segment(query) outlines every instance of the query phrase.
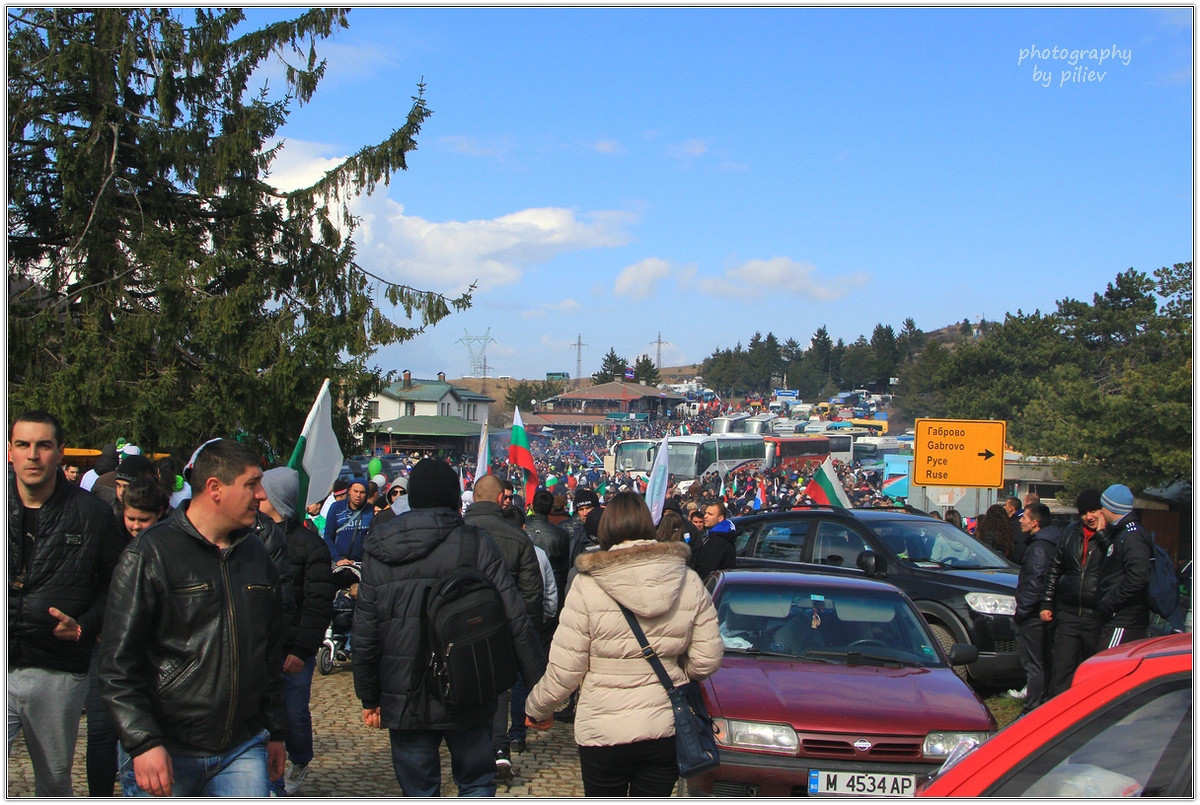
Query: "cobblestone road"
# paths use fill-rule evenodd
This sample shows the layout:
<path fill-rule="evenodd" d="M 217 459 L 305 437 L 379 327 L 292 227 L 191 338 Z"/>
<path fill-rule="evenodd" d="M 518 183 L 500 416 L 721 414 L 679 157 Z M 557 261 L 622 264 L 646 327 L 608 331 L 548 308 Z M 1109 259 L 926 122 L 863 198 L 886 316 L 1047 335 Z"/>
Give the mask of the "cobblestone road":
<path fill-rule="evenodd" d="M 314 675 L 313 702 L 315 757 L 299 797 L 399 797 L 401 793 L 393 772 L 387 731 L 370 729 L 362 725 L 360 704 L 353 694 L 352 676 L 349 667 L 335 669 L 330 676 Z M 511 784 L 499 783 L 497 796 L 518 796 L 559 797 L 582 796 L 577 750 L 574 743 L 572 725 L 557 724 L 547 732 L 529 731 L 527 752 L 512 757 L 516 774 Z M 7 764 L 7 796 L 12 797 L 33 796 L 33 777 L 23 740 L 18 738 Z M 74 767 L 74 793 L 78 796 L 87 796 L 85 769 L 86 724 L 81 719 L 79 740 Z M 453 796 L 456 792 L 450 772 L 448 755 L 443 747 L 442 758 L 443 796 Z"/>

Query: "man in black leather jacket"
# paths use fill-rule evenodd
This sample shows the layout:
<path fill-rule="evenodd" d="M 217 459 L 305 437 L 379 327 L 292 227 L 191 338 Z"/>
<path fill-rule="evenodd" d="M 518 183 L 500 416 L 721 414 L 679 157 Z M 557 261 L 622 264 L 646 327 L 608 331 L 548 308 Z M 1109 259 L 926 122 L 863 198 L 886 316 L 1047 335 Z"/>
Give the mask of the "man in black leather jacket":
<path fill-rule="evenodd" d="M 1016 591 L 1016 609 L 1014 617 L 1020 661 L 1026 672 L 1026 698 L 1020 715 L 1025 715 L 1045 701 L 1046 685 L 1049 664 L 1048 625 L 1039 616 L 1046 572 L 1057 549 L 1061 532 L 1057 526 L 1050 525 L 1051 517 L 1049 508 L 1039 502 L 1027 505 L 1020 517 L 1020 526 L 1026 538 L 1025 548 Z"/>
<path fill-rule="evenodd" d="M 249 447 L 228 438 L 207 443 L 196 455 L 191 472 L 192 499 L 162 522 L 141 534 L 122 554 L 113 578 L 101 648 L 100 674 L 103 698 L 116 724 L 121 743 L 121 782 L 124 795 L 191 796 L 268 796 L 268 779 L 282 775 L 285 763 L 281 673 L 285 632 L 279 574 L 263 543 L 252 530 L 263 493 L 259 458 Z"/>
<path fill-rule="evenodd" d="M 112 572 L 124 543 L 117 521 L 107 503 L 67 481 L 60 469 L 64 441 L 60 423 L 53 415 L 32 410 L 19 416 L 12 425 L 8 446 L 9 476 L 8 718 L 10 752 L 17 735 L 23 730 L 34 770 L 37 797 L 72 797 L 71 774 L 80 719 L 88 689 L 88 671 L 95 639 L 101 630 Z"/>
<path fill-rule="evenodd" d="M 533 513 L 526 518 L 525 529 L 535 545 L 545 551 L 553 570 L 557 589 L 565 591 L 567 574 L 570 567 L 570 537 L 564 529 L 550 521 L 548 516 L 553 508 L 554 496 L 548 490 L 539 490 L 533 495 L 532 506 Z M 543 632 L 551 635 L 556 620 Z"/>
<path fill-rule="evenodd" d="M 1102 511 L 1101 494 L 1098 490 L 1090 489 L 1082 491 L 1075 502 L 1081 519 L 1070 524 L 1064 531 L 1046 573 L 1041 603 L 1040 619 L 1044 622 L 1053 624 L 1053 645 L 1048 697 L 1055 696 L 1068 688 L 1075 671 L 1081 663 L 1095 653 L 1101 625 L 1096 610 L 1100 568 L 1107 545 L 1104 533 L 1105 522 Z"/>

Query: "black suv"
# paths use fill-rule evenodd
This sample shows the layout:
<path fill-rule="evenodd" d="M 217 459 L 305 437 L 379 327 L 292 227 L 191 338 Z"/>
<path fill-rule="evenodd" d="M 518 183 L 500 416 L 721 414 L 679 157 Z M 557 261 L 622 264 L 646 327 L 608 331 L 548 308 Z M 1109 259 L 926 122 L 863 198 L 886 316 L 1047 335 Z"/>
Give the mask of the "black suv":
<path fill-rule="evenodd" d="M 844 509 L 823 507 L 749 515 L 733 519 L 738 567 L 777 567 L 814 572 L 871 576 L 884 579 L 904 591 L 922 613 L 947 652 L 952 643 L 970 643 L 979 649 L 979 660 L 966 667 L 971 680 L 991 686 L 1023 686 L 1024 674 L 1019 661 L 1013 617 L 1019 568 L 952 525 L 930 517 L 884 509 Z"/>

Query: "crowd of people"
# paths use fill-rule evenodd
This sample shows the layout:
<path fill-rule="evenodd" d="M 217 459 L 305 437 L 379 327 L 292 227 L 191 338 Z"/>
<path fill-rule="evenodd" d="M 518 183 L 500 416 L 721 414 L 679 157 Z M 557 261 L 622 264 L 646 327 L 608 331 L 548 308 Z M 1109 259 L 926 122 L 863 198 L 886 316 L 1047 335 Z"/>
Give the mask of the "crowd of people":
<path fill-rule="evenodd" d="M 315 660 L 347 569 L 353 571 L 355 610 L 350 641 L 355 691 L 366 727 L 389 729 L 394 772 L 405 796 L 440 796 L 439 746 L 447 744 L 459 795 L 495 795 L 497 780 L 513 779 L 513 755 L 525 752 L 528 730 L 573 722 L 586 796 L 670 795 L 677 778 L 670 701 L 625 619 L 637 618 L 675 684 L 703 679 L 719 669 L 723 652 L 715 611 L 701 581 L 717 569 L 734 567 L 737 513 L 808 505 L 806 472 L 760 467 L 697 479 L 685 489 L 670 481 L 658 524 L 651 517 L 644 478 L 602 470 L 606 439 L 588 435 L 534 440 L 538 485 L 528 501 L 523 473 L 498 459 L 482 477 L 471 478 L 475 457 L 402 456 L 404 473 L 336 482 L 325 500 L 305 509 L 295 469 L 265 467 L 255 451 L 232 438 L 201 444 L 182 468 L 170 459 L 153 463 L 132 445 L 106 447 L 94 470 L 75 479 L 63 472 L 63 429 L 54 415 L 33 410 L 15 418 L 10 431 L 9 747 L 24 732 L 39 796 L 69 796 L 79 714 L 87 710 L 87 790 L 94 796 L 173 795 L 268 796 L 299 792 L 313 756 L 310 698 Z M 1130 515 L 1132 495 L 1120 485 L 1080 496 L 1080 521 L 1060 535 L 1039 502 L 1011 500 L 977 520 L 976 535 L 1022 566 L 1016 613 L 1023 661 L 1028 671 L 1027 710 L 1061 687 L 1073 666 L 1099 647 L 1145 636 L 1147 614 L 1135 601 L 1148 553 L 1145 532 Z M 487 701 L 465 705 L 447 693 L 448 679 L 431 670 L 430 589 L 462 568 L 472 568 L 498 596 L 494 611 L 511 646 L 513 677 Z M 838 464 L 837 474 L 854 505 L 884 504 L 878 473 Z"/>

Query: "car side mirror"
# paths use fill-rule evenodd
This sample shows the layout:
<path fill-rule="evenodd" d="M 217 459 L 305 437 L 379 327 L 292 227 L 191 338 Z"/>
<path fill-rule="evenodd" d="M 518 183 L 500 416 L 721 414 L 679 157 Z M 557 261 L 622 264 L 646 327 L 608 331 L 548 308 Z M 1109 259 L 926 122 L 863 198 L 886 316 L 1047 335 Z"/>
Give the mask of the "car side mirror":
<path fill-rule="evenodd" d="M 978 660 L 979 654 L 979 648 L 971 644 L 959 643 L 955 643 L 951 645 L 948 653 L 951 665 L 968 665 Z"/>
<path fill-rule="evenodd" d="M 883 558 L 873 551 L 869 550 L 864 550 L 858 554 L 856 561 L 857 566 L 869 577 L 876 578 L 880 578 L 886 575 L 886 562 Z"/>

